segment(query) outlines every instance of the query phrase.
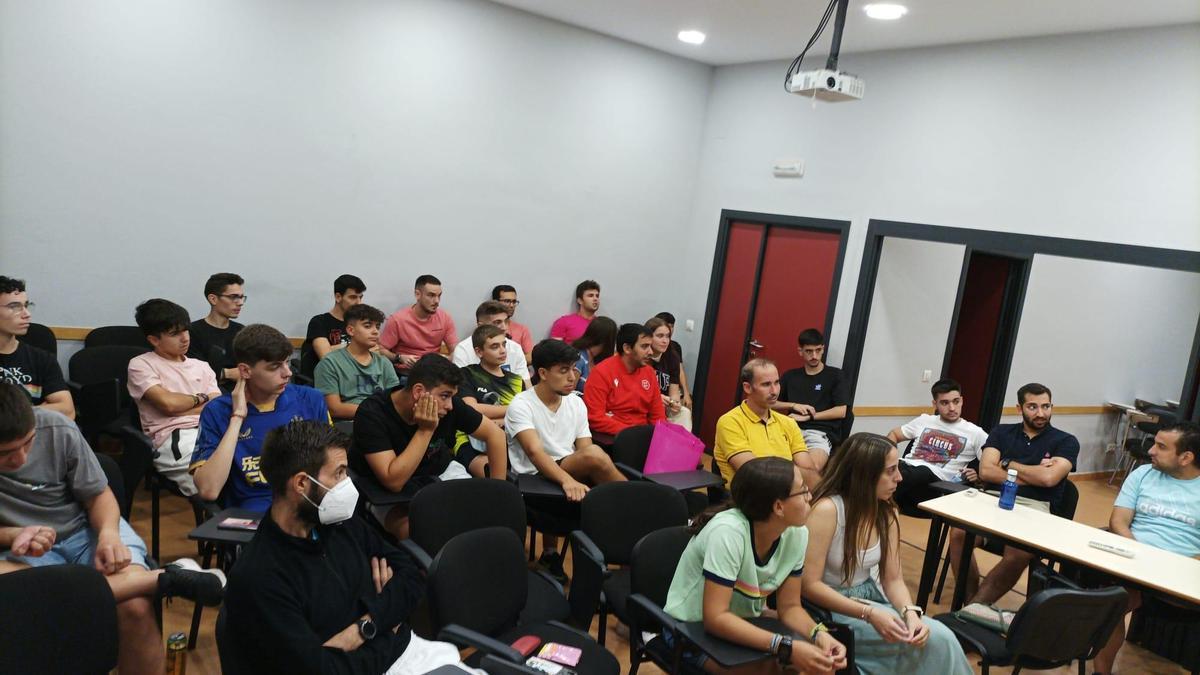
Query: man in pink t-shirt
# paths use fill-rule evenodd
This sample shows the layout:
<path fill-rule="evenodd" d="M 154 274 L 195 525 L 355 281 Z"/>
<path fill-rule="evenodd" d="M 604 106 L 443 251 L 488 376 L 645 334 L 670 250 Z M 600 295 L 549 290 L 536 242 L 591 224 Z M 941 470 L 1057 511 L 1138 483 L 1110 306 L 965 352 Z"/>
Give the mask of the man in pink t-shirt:
<path fill-rule="evenodd" d="M 221 395 L 213 368 L 204 361 L 186 356 L 190 343 L 189 316 L 183 307 L 164 299 L 150 299 L 138 306 L 135 311 L 135 319 L 155 351 L 131 359 L 128 368 L 128 389 L 137 406 L 143 430 L 151 438 L 158 455 L 152 459 L 156 470 L 164 477 L 176 484 L 183 495 L 190 496 L 197 492 L 188 470 L 198 433 L 200 411 L 208 401 Z"/>
<path fill-rule="evenodd" d="M 517 291 L 512 285 L 502 284 L 494 287 L 492 291 L 492 299 L 504 305 L 509 312 L 508 333 L 509 338 L 520 345 L 522 351 L 526 357 L 527 362 L 531 361 L 533 344 L 531 333 L 528 327 L 513 320 L 517 307 L 520 303 L 517 297 Z"/>
<path fill-rule="evenodd" d="M 583 335 L 591 321 L 598 311 L 600 300 L 600 286 L 595 280 L 586 280 L 577 285 L 576 292 L 577 313 L 570 314 L 559 317 L 552 325 L 550 333 L 551 338 L 558 339 L 571 343 Z"/>
<path fill-rule="evenodd" d="M 421 275 L 416 279 L 414 291 L 415 303 L 396 312 L 387 319 L 380 337 L 380 347 L 395 355 L 394 362 L 398 371 L 407 372 L 420 357 L 429 353 L 438 353 L 444 345 L 447 355 L 458 343 L 455 325 L 450 315 L 439 307 L 442 294 L 442 285 L 439 279 L 431 275 Z"/>

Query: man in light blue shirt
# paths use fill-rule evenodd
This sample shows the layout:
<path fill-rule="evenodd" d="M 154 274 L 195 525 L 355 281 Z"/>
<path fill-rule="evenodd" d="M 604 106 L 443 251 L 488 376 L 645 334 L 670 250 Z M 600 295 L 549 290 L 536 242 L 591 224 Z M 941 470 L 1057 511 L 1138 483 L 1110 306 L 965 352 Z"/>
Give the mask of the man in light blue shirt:
<path fill-rule="evenodd" d="M 1110 520 L 1110 531 L 1146 544 L 1183 555 L 1200 559 L 1200 444 L 1200 424 L 1185 422 L 1168 426 L 1159 431 L 1150 450 L 1151 464 L 1142 466 L 1127 476 L 1116 500 Z M 1125 622 L 1120 621 L 1105 647 L 1095 657 L 1095 673 L 1111 673 L 1116 656 L 1125 639 Z M 1141 606 L 1141 593 L 1128 588 L 1129 594 L 1128 612 Z"/>

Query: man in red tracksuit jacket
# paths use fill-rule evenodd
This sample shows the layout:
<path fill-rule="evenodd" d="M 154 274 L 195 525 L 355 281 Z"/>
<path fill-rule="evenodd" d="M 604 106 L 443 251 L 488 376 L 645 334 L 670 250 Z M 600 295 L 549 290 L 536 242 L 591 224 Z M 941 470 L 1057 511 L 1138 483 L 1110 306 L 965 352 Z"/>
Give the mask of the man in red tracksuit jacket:
<path fill-rule="evenodd" d="M 627 427 L 654 423 L 665 419 L 665 413 L 654 369 L 649 365 L 651 356 L 651 332 L 642 325 L 630 323 L 620 326 L 616 339 L 616 354 L 592 368 L 583 398 L 587 408 L 589 425 L 593 433 L 615 435 Z"/>

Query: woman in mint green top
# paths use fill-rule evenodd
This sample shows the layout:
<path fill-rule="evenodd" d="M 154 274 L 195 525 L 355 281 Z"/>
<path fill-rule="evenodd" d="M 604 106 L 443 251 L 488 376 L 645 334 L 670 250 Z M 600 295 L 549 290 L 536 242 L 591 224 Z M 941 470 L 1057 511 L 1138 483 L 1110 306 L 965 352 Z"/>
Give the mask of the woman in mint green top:
<path fill-rule="evenodd" d="M 740 467 L 731 482 L 732 504 L 700 515 L 693 526 L 694 537 L 683 553 L 669 590 L 665 612 L 684 622 L 703 621 L 709 633 L 731 642 L 776 654 L 780 663 L 808 673 L 829 673 L 846 665 L 846 648 L 815 622 L 801 606 L 801 581 L 808 536 L 804 525 L 809 512 L 809 492 L 798 469 L 789 461 L 775 456 L 750 460 Z M 778 616 L 785 626 L 801 638 L 774 634 L 745 620 L 763 614 L 766 597 L 777 592 Z M 724 672 L 715 663 L 685 652 L 689 660 L 709 672 Z M 754 672 L 763 672 L 763 663 L 753 665 Z M 677 636 L 667 634 L 663 636 L 672 644 Z"/>

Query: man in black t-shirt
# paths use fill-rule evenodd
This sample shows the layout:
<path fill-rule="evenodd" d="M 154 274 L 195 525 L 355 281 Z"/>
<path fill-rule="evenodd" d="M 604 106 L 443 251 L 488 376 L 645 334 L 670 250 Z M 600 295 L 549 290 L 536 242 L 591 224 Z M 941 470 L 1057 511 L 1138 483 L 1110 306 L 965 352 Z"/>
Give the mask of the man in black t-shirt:
<path fill-rule="evenodd" d="M 353 447 L 350 459 L 351 466 L 362 475 L 372 476 L 388 490 L 413 492 L 436 480 L 470 477 L 463 465 L 452 461 L 457 432 L 461 431 L 484 443 L 491 477 L 503 480 L 507 477 L 507 444 L 505 434 L 500 428 L 462 400 L 457 392 L 464 379 L 459 368 L 439 354 L 427 354 L 419 359 L 410 370 L 406 386 L 374 394 L 360 404 L 355 418 Z M 389 532 L 398 538 L 406 538 L 408 534 L 407 507 L 370 506 L 370 510 Z"/>
<path fill-rule="evenodd" d="M 308 325 L 305 340 L 301 348 L 301 373 L 306 376 L 313 377 L 317 363 L 332 351 L 344 348 L 351 341 L 345 330 L 345 312 L 353 306 L 364 302 L 366 288 L 365 284 L 358 276 L 343 274 L 334 281 L 334 305 L 328 312 L 312 317 Z"/>
<path fill-rule="evenodd" d="M 43 350 L 21 342 L 17 338 L 27 333 L 34 304 L 28 301 L 24 281 L 0 275 L 0 381 L 18 385 L 27 393 L 34 406 L 44 406 L 74 419 L 75 413 L 73 402 L 60 368 L 54 356 Z"/>
<path fill-rule="evenodd" d="M 238 275 L 231 273 L 216 273 L 207 280 L 204 290 L 205 297 L 210 306 L 210 312 L 203 318 L 192 322 L 189 326 L 190 347 L 186 356 L 203 360 L 211 365 L 220 381 L 238 379 L 237 365 L 233 355 L 233 340 L 244 326 L 233 320 L 239 316 L 247 297 L 244 293 L 244 279 Z M 214 354 L 214 347 L 222 350 L 220 355 Z"/>
<path fill-rule="evenodd" d="M 805 363 L 804 367 L 790 370 L 782 376 L 779 400 L 772 409 L 786 414 L 797 421 L 803 433 L 805 442 L 818 471 L 822 468 L 834 448 L 842 439 L 842 426 L 849 410 L 848 385 L 840 369 L 824 364 L 825 340 L 816 328 L 808 328 L 798 335 L 799 351 Z"/>

